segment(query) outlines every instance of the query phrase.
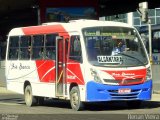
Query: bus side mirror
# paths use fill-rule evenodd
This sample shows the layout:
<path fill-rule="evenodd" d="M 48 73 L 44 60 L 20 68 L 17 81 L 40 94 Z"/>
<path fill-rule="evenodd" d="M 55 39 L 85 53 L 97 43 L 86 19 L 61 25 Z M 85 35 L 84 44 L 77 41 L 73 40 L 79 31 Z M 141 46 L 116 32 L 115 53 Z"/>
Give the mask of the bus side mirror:
<path fill-rule="evenodd" d="M 143 22 L 148 22 L 148 2 L 141 2 L 143 3 L 139 3 L 139 7 L 138 10 L 137 10 L 140 15 L 142 23 Z"/>

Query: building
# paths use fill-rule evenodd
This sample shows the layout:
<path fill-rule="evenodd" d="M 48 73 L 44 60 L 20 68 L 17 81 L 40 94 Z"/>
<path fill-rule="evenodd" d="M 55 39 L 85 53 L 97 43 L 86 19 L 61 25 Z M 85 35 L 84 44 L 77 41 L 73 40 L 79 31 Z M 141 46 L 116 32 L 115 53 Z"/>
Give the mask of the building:
<path fill-rule="evenodd" d="M 142 26 L 147 26 L 147 24 L 143 22 L 141 22 L 141 19 L 139 14 L 136 10 L 135 12 L 133 12 L 122 14 L 115 15 L 111 16 L 107 16 L 106 19 L 107 20 L 116 21 L 128 23 L 136 27 L 137 28 L 138 28 Z M 151 24 L 153 25 L 158 24 L 160 24 L 160 8 L 157 8 L 153 9 L 149 9 L 148 12 L 149 19 L 151 20 Z"/>

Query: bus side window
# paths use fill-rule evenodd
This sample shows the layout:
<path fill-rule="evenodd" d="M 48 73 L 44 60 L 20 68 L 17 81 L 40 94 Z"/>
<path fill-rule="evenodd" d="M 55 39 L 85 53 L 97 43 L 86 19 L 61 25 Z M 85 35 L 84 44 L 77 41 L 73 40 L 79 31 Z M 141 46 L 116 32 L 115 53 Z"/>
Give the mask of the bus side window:
<path fill-rule="evenodd" d="M 21 36 L 20 43 L 20 52 L 19 59 L 22 60 L 26 60 L 30 59 L 30 51 L 28 49 L 30 45 L 31 47 L 31 36 Z"/>
<path fill-rule="evenodd" d="M 51 59 L 55 60 L 56 59 L 56 55 L 55 46 L 56 38 L 57 34 L 48 34 L 47 36 L 46 34 L 45 47 L 46 55 L 46 59 Z"/>
<path fill-rule="evenodd" d="M 81 48 L 80 37 L 78 36 L 71 36 L 70 47 L 70 54 L 69 58 L 73 60 L 75 60 L 81 62 L 82 60 L 82 55 L 81 57 L 82 53 Z"/>
<path fill-rule="evenodd" d="M 18 59 L 19 45 L 19 36 L 12 36 L 14 37 L 10 37 L 9 40 L 9 50 L 8 59 L 11 60 L 17 60 Z"/>
<path fill-rule="evenodd" d="M 42 35 L 35 35 L 34 37 L 33 35 L 32 48 L 32 59 L 43 59 L 44 57 L 44 36 Z"/>

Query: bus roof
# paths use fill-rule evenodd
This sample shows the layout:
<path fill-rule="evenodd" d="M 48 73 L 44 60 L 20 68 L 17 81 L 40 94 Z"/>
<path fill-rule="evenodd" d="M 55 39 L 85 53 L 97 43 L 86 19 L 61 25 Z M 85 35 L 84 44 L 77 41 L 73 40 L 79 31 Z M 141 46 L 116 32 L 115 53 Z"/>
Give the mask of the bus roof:
<path fill-rule="evenodd" d="M 68 32 L 75 31 L 79 31 L 83 28 L 86 27 L 90 27 L 107 26 L 111 26 L 128 27 L 133 27 L 125 23 L 120 22 L 106 21 L 92 20 L 88 20 L 82 19 L 84 20 L 72 20 L 67 23 L 56 22 L 46 23 L 41 24 L 43 25 L 36 26 L 32 26 L 24 27 L 14 28 L 9 32 L 9 36 L 24 35 L 39 34 L 52 33 L 56 32 L 57 33 L 66 31 Z"/>
<path fill-rule="evenodd" d="M 128 24 L 120 22 L 108 21 L 93 20 L 79 19 L 81 20 L 72 20 L 67 23 L 60 23 L 63 25 L 74 25 L 79 28 L 89 27 L 98 26 L 118 26 L 129 27 L 133 27 Z M 45 23 L 41 25 L 50 25 L 61 24 L 57 22 L 55 23 L 56 22 L 53 22 L 49 23 Z"/>

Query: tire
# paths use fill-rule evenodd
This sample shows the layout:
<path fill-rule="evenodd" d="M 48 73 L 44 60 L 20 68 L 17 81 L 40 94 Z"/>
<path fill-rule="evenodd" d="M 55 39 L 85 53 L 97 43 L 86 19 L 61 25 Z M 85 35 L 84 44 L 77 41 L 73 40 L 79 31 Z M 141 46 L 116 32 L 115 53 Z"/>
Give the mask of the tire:
<path fill-rule="evenodd" d="M 142 101 L 138 100 L 133 100 L 135 101 L 127 101 L 127 104 L 129 108 L 140 108 L 141 107 Z"/>
<path fill-rule="evenodd" d="M 26 105 L 30 107 L 33 106 L 37 104 L 37 100 L 36 97 L 32 95 L 32 89 L 30 85 L 28 85 L 25 87 L 24 98 L 25 96 L 25 101 Z"/>
<path fill-rule="evenodd" d="M 70 92 L 70 103 L 73 110 L 78 111 L 82 110 L 84 107 L 83 101 L 82 103 L 80 97 L 80 92 L 78 86 L 76 86 L 72 88 Z"/>

